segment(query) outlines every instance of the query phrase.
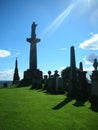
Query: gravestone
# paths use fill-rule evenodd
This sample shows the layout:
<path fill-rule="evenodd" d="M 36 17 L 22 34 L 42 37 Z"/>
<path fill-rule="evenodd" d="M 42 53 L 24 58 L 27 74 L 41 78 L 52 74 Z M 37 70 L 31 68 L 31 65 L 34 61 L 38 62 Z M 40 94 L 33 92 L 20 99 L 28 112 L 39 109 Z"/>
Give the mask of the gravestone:
<path fill-rule="evenodd" d="M 55 90 L 55 93 L 60 93 L 64 92 L 63 82 L 63 78 L 59 77 L 58 71 L 56 70 L 54 74 L 54 78 L 55 88 L 54 92 Z"/>
<path fill-rule="evenodd" d="M 51 76 L 51 71 L 49 69 L 48 74 L 49 79 Z"/>
<path fill-rule="evenodd" d="M 94 70 L 91 76 L 91 95 L 94 96 L 98 96 L 98 72 L 97 67 L 98 69 L 98 63 L 96 58 L 94 61 L 93 68 L 94 66 Z"/>
<path fill-rule="evenodd" d="M 98 63 L 96 58 L 94 61 L 93 68 L 94 66 L 94 72 L 93 70 L 91 77 L 90 75 L 91 81 L 91 95 L 90 99 L 91 105 L 91 109 L 93 109 L 93 110 L 98 112 L 98 72 L 97 67 L 98 69 Z"/>
<path fill-rule="evenodd" d="M 47 90 L 47 85 L 48 77 L 49 76 L 45 75 L 44 76 L 43 82 L 44 80 L 43 85 L 44 83 L 43 88 L 43 89 Z"/>
<path fill-rule="evenodd" d="M 77 73 L 77 100 L 84 101 L 87 99 L 87 87 L 86 74 L 88 72 L 84 71 L 83 70 L 83 66 L 82 62 L 80 62 L 79 67 L 79 71 Z"/>
<path fill-rule="evenodd" d="M 42 82 L 41 84 L 42 80 L 42 74 L 43 76 L 42 71 L 40 71 L 37 67 L 37 43 L 41 41 L 40 40 L 39 38 L 36 38 L 36 32 L 35 34 L 36 30 L 37 24 L 36 25 L 34 21 L 31 27 L 31 37 L 29 38 L 27 38 L 27 42 L 31 43 L 30 44 L 30 50 L 29 65 L 29 69 L 27 69 L 24 73 L 24 77 L 22 81 L 21 82 L 22 87 L 23 86 L 27 86 L 32 84 L 32 88 L 41 88 L 42 86 Z"/>
<path fill-rule="evenodd" d="M 18 62 L 16 57 L 15 66 L 13 78 L 13 83 L 11 84 L 19 84 L 20 78 L 19 79 L 18 66 Z"/>
<path fill-rule="evenodd" d="M 53 76 L 52 75 L 49 79 L 48 77 L 47 84 L 47 91 L 52 92 L 56 91 L 55 90 L 55 81 Z"/>
<path fill-rule="evenodd" d="M 61 77 L 57 77 L 56 80 L 56 86 L 55 91 L 58 93 L 64 93 L 64 91 L 63 78 Z"/>
<path fill-rule="evenodd" d="M 64 93 L 63 80 L 63 78 L 59 77 L 58 71 L 56 71 L 58 70 L 54 71 L 54 75 L 51 75 L 51 71 L 48 71 L 48 75 L 49 75 L 47 80 L 46 78 L 46 84 L 45 82 L 46 90 L 52 93 Z"/>

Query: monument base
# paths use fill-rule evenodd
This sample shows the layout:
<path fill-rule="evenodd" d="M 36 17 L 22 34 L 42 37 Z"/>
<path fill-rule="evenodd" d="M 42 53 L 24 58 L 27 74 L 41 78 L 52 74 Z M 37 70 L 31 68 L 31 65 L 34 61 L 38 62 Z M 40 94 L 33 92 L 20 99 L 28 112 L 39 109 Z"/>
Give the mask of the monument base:
<path fill-rule="evenodd" d="M 31 70 L 29 69 L 25 71 L 24 72 L 24 77 L 20 82 L 19 86 L 27 86 L 32 85 L 31 89 L 32 88 L 41 88 L 42 86 L 42 80 L 43 76 L 42 71 L 38 70 L 40 69 L 35 69 Z"/>

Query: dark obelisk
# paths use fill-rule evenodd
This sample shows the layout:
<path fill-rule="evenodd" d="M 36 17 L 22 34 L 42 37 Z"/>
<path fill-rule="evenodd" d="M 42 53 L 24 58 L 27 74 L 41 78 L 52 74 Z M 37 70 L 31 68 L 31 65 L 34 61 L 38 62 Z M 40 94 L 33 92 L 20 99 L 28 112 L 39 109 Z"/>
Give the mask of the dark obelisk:
<path fill-rule="evenodd" d="M 15 68 L 13 78 L 13 84 L 18 84 L 20 79 L 19 76 L 18 70 L 18 66 L 17 57 L 15 63 Z"/>
<path fill-rule="evenodd" d="M 76 93 L 77 77 L 76 74 L 76 67 L 75 54 L 74 46 L 71 46 L 70 53 L 70 69 L 71 67 L 70 72 L 70 83 L 71 81 L 70 89 L 69 93 L 71 94 L 69 94 L 71 97 L 75 97 Z"/>
<path fill-rule="evenodd" d="M 30 55 L 29 64 L 29 68 L 30 70 L 37 69 L 37 50 L 36 46 L 37 42 L 40 42 L 40 39 L 38 38 L 36 38 L 36 33 L 35 32 L 37 24 L 36 25 L 34 21 L 31 28 L 31 38 L 27 38 L 27 40 L 30 44 Z"/>

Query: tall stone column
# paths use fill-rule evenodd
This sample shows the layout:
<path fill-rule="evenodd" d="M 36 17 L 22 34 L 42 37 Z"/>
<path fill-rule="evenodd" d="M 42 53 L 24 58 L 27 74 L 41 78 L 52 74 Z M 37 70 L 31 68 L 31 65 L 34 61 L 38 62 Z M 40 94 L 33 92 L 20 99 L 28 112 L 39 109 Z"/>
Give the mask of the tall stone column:
<path fill-rule="evenodd" d="M 74 97 L 76 94 L 76 89 L 77 81 L 76 70 L 76 66 L 75 55 L 74 46 L 71 46 L 70 51 L 70 85 L 69 92 L 69 96 Z"/>
<path fill-rule="evenodd" d="M 31 28 L 31 38 L 27 38 L 27 40 L 30 44 L 30 53 L 29 64 L 29 68 L 30 70 L 37 69 L 37 49 L 36 44 L 41 41 L 39 40 L 41 39 L 37 38 L 36 37 L 35 31 L 37 24 L 36 25 L 34 21 Z"/>
<path fill-rule="evenodd" d="M 40 40 L 39 38 L 36 38 L 36 32 L 35 34 L 37 23 L 36 25 L 34 21 L 31 27 L 31 37 L 26 39 L 28 43 L 29 41 L 30 45 L 30 49 L 29 64 L 29 70 L 28 68 L 25 72 L 24 70 L 24 77 L 22 81 L 21 82 L 20 86 L 25 86 L 32 85 L 32 88 L 41 88 L 42 86 L 42 71 L 40 71 L 37 67 L 37 43 L 41 41 Z"/>

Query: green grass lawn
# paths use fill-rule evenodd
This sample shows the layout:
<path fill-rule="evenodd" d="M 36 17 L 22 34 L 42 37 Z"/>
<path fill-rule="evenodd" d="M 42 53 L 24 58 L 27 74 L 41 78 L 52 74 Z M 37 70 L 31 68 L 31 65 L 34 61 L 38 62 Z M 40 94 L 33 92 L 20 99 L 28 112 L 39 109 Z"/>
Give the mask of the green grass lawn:
<path fill-rule="evenodd" d="M 59 109 L 52 109 L 56 106 L 62 102 L 66 97 L 63 95 L 51 95 L 39 90 L 30 90 L 29 87 L 25 87 L 23 88 L 10 88 L 0 89 L 0 130 L 97 130 L 98 128 L 98 113 L 95 112 L 90 109 L 90 103 L 86 102 L 84 106 L 81 107 L 77 107 L 73 105 L 75 102 L 75 100 L 70 101 L 70 102 L 63 106 L 58 108 Z"/>

